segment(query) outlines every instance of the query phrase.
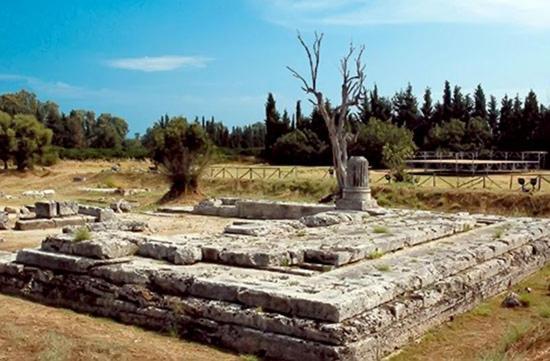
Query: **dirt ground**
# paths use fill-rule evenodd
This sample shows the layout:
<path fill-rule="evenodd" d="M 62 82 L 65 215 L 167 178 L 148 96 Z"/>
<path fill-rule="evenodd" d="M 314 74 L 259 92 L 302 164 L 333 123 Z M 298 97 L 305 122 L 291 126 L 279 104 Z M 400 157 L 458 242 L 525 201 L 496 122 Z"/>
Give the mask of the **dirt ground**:
<path fill-rule="evenodd" d="M 222 232 L 225 227 L 234 220 L 227 218 L 210 217 L 195 215 L 168 215 L 156 216 L 140 213 L 130 213 L 118 216 L 123 219 L 143 221 L 147 223 L 150 229 L 147 233 L 158 235 L 191 234 L 200 234 L 217 233 Z M 23 231 L 10 230 L 0 231 L 0 251 L 15 251 L 24 248 L 31 248 L 38 247 L 43 239 L 48 235 L 60 233 L 61 228 L 52 229 Z"/>
<path fill-rule="evenodd" d="M 68 310 L 49 307 L 12 297 L 0 295 L 0 319 L 2 323 L 0 329 L 0 361 L 24 360 L 49 361 L 115 361 L 156 361 L 160 360 L 179 361 L 242 361 L 247 358 L 220 351 L 215 348 L 182 340 L 153 332 L 146 331 L 136 327 L 124 325 L 105 319 L 75 313 Z"/>
<path fill-rule="evenodd" d="M 420 340 L 404 348 L 401 352 L 390 359 L 392 361 L 423 361 L 427 360 L 468 361 L 541 361 L 550 360 L 550 265 L 512 288 L 529 306 L 512 309 L 500 307 L 505 295 L 499 295 L 477 306 L 474 310 L 456 317 L 452 320 L 431 330 Z"/>

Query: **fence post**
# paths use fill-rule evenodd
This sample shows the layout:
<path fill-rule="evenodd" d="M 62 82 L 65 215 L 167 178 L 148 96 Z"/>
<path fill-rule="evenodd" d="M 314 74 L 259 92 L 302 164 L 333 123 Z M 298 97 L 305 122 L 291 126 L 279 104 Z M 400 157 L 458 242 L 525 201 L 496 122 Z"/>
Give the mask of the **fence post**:
<path fill-rule="evenodd" d="M 510 175 L 509 190 L 512 190 L 513 180 L 513 175 Z M 507 156 L 507 153 L 506 154 Z"/>
<path fill-rule="evenodd" d="M 435 189 L 436 185 L 436 176 L 434 172 L 433 174 L 433 186 Z"/>
<path fill-rule="evenodd" d="M 483 189 L 486 189 L 486 175 L 482 175 L 483 183 Z"/>

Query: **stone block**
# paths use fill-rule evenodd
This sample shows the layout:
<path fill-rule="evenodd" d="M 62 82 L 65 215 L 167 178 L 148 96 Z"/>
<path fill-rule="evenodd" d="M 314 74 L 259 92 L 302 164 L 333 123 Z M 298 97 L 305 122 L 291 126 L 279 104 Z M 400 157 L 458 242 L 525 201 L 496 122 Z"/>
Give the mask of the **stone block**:
<path fill-rule="evenodd" d="M 116 219 L 116 215 L 112 209 L 98 207 L 83 205 L 79 205 L 79 211 L 77 211 L 81 214 L 88 215 L 95 217 L 97 222 L 104 222 L 111 221 Z"/>
<path fill-rule="evenodd" d="M 56 228 L 55 220 L 51 219 L 47 219 L 31 219 L 25 220 L 21 219 L 15 222 L 15 229 L 23 231 L 30 230 L 36 230 L 43 229 Z"/>
<path fill-rule="evenodd" d="M 91 216 L 75 215 L 76 216 L 71 216 L 54 218 L 53 220 L 56 228 L 60 228 L 68 226 L 81 226 L 85 225 L 89 223 L 95 222 L 95 217 Z"/>
<path fill-rule="evenodd" d="M 52 218 L 57 216 L 58 214 L 57 202 L 53 201 L 42 201 L 40 202 L 36 202 L 35 205 L 35 209 L 36 217 L 39 218 Z"/>
<path fill-rule="evenodd" d="M 0 211 L 0 230 L 5 230 L 9 229 L 8 223 L 9 221 L 8 214 L 4 212 Z"/>
<path fill-rule="evenodd" d="M 68 255 L 58 253 L 54 253 L 33 249 L 25 249 L 18 252 L 16 258 L 16 262 L 21 264 L 54 270 L 75 273 L 87 273 L 90 268 L 95 265 L 99 265 L 102 263 L 86 258 Z"/>
<path fill-rule="evenodd" d="M 195 245 L 190 245 L 173 243 L 171 242 L 146 240 L 146 241 L 140 243 L 138 253 L 140 256 L 154 258 L 154 259 L 165 260 L 175 264 L 186 265 L 194 264 L 202 259 L 202 252 L 201 248 Z"/>
<path fill-rule="evenodd" d="M 64 201 L 59 201 L 61 202 L 57 202 L 57 215 L 61 217 L 66 216 L 70 216 L 77 215 L 79 210 L 79 206 L 76 202 Z"/>
<path fill-rule="evenodd" d="M 314 204 L 303 203 L 281 202 L 243 200 L 238 202 L 236 206 L 238 210 L 238 216 L 242 218 L 255 219 L 298 219 L 302 217 L 328 211 L 333 210 L 334 206 L 330 205 Z"/>
<path fill-rule="evenodd" d="M 133 255 L 137 252 L 138 248 L 136 244 L 125 239 L 110 235 L 98 234 L 93 234 L 92 239 L 75 242 L 71 233 L 57 236 L 50 236 L 43 241 L 41 247 L 43 251 L 57 252 L 66 254 L 75 255 L 98 259 L 112 259 L 125 257 Z"/>

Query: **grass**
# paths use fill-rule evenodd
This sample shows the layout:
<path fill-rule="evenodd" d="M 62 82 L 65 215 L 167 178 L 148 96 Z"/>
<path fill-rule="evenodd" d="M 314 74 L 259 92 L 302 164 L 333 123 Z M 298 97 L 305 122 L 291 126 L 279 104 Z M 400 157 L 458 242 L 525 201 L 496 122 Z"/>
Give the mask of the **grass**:
<path fill-rule="evenodd" d="M 373 233 L 380 234 L 386 234 L 390 233 L 389 229 L 387 227 L 383 226 L 374 226 L 373 229 Z"/>
<path fill-rule="evenodd" d="M 109 176 L 105 178 L 102 183 L 105 188 L 119 188 L 119 183 L 111 176 Z"/>
<path fill-rule="evenodd" d="M 479 305 L 471 311 L 472 313 L 472 315 L 483 317 L 489 317 L 492 313 L 492 309 L 490 305 L 486 303 L 484 303 Z"/>
<path fill-rule="evenodd" d="M 496 228 L 494 232 L 493 238 L 496 239 L 501 239 L 504 234 L 506 230 L 506 228 L 502 226 L 497 228 Z"/>
<path fill-rule="evenodd" d="M 531 321 L 526 320 L 519 323 L 520 324 L 513 325 L 509 327 L 504 335 L 501 340 L 500 347 L 503 352 L 507 351 L 512 345 L 519 341 L 521 337 L 525 335 L 533 326 Z"/>
<path fill-rule="evenodd" d="M 538 312 L 539 316 L 545 319 L 550 319 L 550 304 L 545 304 L 538 307 Z"/>
<path fill-rule="evenodd" d="M 75 233 L 74 234 L 73 239 L 75 242 L 79 242 L 92 239 L 91 238 L 91 234 L 88 228 L 86 227 L 82 227 L 78 229 L 77 229 Z"/>
<path fill-rule="evenodd" d="M 384 254 L 385 253 L 378 250 L 376 250 L 371 252 L 367 255 L 368 260 L 369 259 L 376 259 L 381 258 Z"/>
<path fill-rule="evenodd" d="M 533 303 L 533 299 L 534 297 L 529 293 L 524 293 L 519 295 L 519 300 L 523 307 L 530 307 Z"/>
<path fill-rule="evenodd" d="M 298 230 L 295 235 L 297 236 L 295 237 L 303 237 L 307 235 L 307 232 L 304 230 Z"/>
<path fill-rule="evenodd" d="M 260 358 L 256 357 L 258 356 L 250 355 L 240 355 L 240 359 L 243 361 L 260 361 Z"/>
<path fill-rule="evenodd" d="M 69 355 L 71 350 L 73 347 L 72 342 L 66 337 L 60 334 L 53 332 L 49 332 L 45 337 L 46 349 L 39 354 L 37 359 L 40 361 L 61 361 L 70 359 Z"/>
<path fill-rule="evenodd" d="M 381 272 L 386 272 L 390 271 L 391 268 L 390 265 L 386 264 L 380 264 L 375 266 L 376 269 Z"/>
<path fill-rule="evenodd" d="M 516 361 L 533 359 L 540 360 L 544 359 L 533 357 L 541 354 L 541 350 L 550 350 L 550 298 L 548 281 L 550 280 L 550 264 L 512 288 L 531 306 L 512 309 L 502 307 L 501 303 L 505 294 L 501 294 L 482 303 L 469 312 L 454 317 L 453 321 L 441 325 L 431 330 L 417 343 L 412 343 L 407 346 L 398 354 L 389 359 L 393 361 L 446 360 L 450 354 L 455 360 L 474 361 Z M 521 291 L 530 288 L 532 292 Z"/>

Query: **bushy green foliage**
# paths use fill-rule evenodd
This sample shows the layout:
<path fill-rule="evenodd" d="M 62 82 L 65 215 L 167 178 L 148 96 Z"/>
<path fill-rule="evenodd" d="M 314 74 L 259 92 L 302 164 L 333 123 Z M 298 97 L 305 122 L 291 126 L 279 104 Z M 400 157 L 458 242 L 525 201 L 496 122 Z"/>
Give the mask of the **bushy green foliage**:
<path fill-rule="evenodd" d="M 27 168 L 31 168 L 47 151 L 52 138 L 52 131 L 36 120 L 34 116 L 30 115 L 16 114 L 8 123 L 8 131 L 12 134 L 13 138 L 7 142 L 12 145 L 10 154 L 10 158 L 16 163 L 18 170 L 23 170 Z M 4 119 L 3 124 L 7 124 Z"/>
<path fill-rule="evenodd" d="M 7 169 L 8 167 L 8 163 L 15 148 L 16 143 L 15 140 L 15 132 L 12 126 L 12 120 L 10 115 L 1 111 L 0 112 L 0 158 L 4 163 L 4 168 Z"/>
<path fill-rule="evenodd" d="M 302 130 L 295 130 L 286 134 L 278 139 L 273 146 L 271 153 L 271 158 L 273 159 L 273 163 L 295 165 L 305 165 L 322 164 L 324 156 L 328 150 L 328 145 L 320 140 L 316 133 L 307 129 Z"/>
<path fill-rule="evenodd" d="M 430 148 L 439 150 L 454 151 L 480 151 L 490 147 L 493 137 L 488 121 L 480 117 L 474 117 L 467 122 L 457 119 L 453 119 L 440 125 L 437 125 L 431 129 L 427 141 Z"/>
<path fill-rule="evenodd" d="M 354 155 L 361 155 L 365 156 L 373 167 L 379 167 L 383 166 L 389 168 L 394 176 L 399 180 L 403 180 L 404 176 L 405 160 L 413 155 L 416 148 L 413 139 L 413 134 L 406 128 L 397 126 L 390 122 L 382 121 L 372 117 L 367 124 L 360 124 L 356 142 L 351 145 L 350 153 Z"/>
<path fill-rule="evenodd" d="M 181 117 L 176 117 L 166 120 L 160 120 L 151 128 L 147 132 L 144 138 L 144 145 L 149 149 L 151 158 L 157 163 L 163 167 L 172 182 L 172 187 L 165 199 L 176 197 L 189 190 L 192 191 L 197 188 L 199 177 L 210 159 L 212 147 L 211 142 L 203 128 L 198 124 L 195 123 L 189 124 L 185 118 Z"/>
<path fill-rule="evenodd" d="M 452 119 L 440 125 L 436 125 L 430 130 L 428 138 L 428 144 L 432 149 L 436 149 L 454 151 L 464 151 L 462 142 L 466 133 L 466 126 L 464 122 L 458 119 Z"/>
<path fill-rule="evenodd" d="M 74 242 L 80 242 L 86 240 L 90 240 L 91 238 L 91 234 L 88 228 L 86 227 L 80 227 L 82 228 L 78 228 L 74 234 L 73 238 Z"/>

